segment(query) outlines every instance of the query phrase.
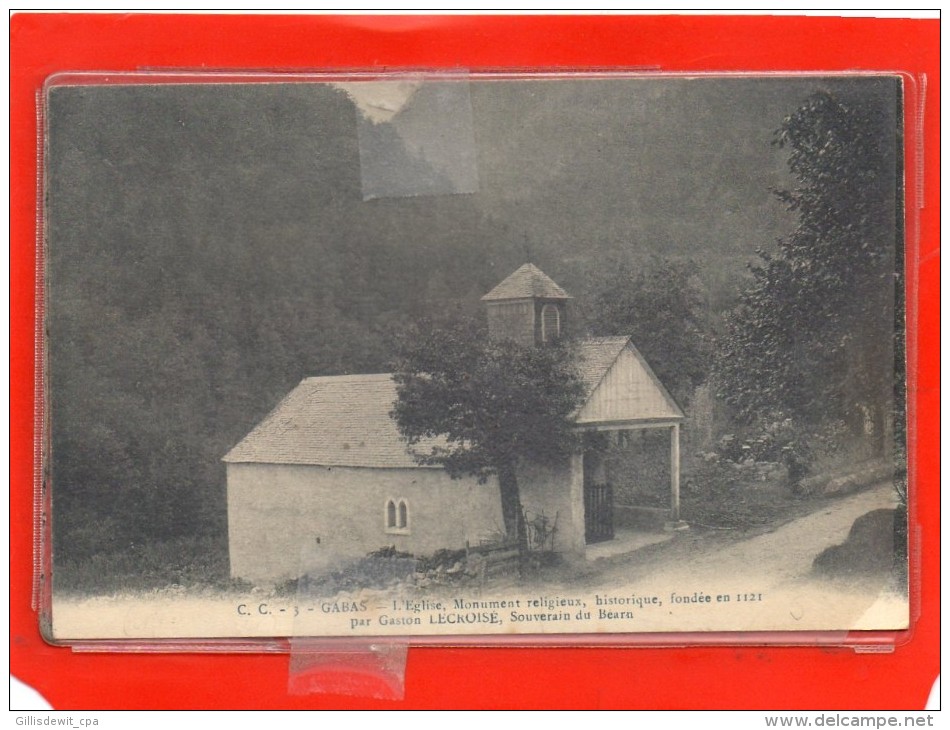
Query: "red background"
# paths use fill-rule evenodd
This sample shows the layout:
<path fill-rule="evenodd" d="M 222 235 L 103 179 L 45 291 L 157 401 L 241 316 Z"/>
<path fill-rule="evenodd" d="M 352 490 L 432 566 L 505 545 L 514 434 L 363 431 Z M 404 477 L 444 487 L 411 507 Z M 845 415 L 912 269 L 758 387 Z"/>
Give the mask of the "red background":
<path fill-rule="evenodd" d="M 459 17 L 315 17 L 17 14 L 11 20 L 11 672 L 43 693 L 57 709 L 151 708 L 478 708 L 800 709 L 879 709 L 922 708 L 939 667 L 939 209 L 939 20 L 772 17 Z M 767 646 L 666 648 L 411 648 L 407 661 L 405 701 L 394 702 L 330 695 L 288 696 L 288 655 L 82 654 L 44 644 L 30 606 L 32 511 L 36 136 L 35 95 L 49 74 L 62 71 L 128 71 L 146 68 L 268 70 L 402 69 L 406 67 L 444 69 L 646 68 L 679 71 L 903 71 L 926 83 L 922 123 L 924 199 L 920 200 L 919 251 L 914 248 L 913 186 L 908 184 L 908 273 L 917 272 L 919 318 L 910 325 L 909 350 L 917 352 L 917 368 L 911 374 L 916 410 L 910 467 L 916 465 L 917 579 L 913 603 L 920 619 L 891 654 L 857 654 L 849 648 Z M 909 94 L 907 159 L 913 160 L 917 140 L 911 124 L 917 105 Z"/>

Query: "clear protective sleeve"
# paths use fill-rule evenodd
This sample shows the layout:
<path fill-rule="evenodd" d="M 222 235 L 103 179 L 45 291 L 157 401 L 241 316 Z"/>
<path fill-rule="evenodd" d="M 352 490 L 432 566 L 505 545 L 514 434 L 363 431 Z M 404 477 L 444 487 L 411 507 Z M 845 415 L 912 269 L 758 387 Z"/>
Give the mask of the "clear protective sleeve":
<path fill-rule="evenodd" d="M 414 652 L 597 651 L 626 648 L 678 657 L 731 647 L 736 653 L 821 646 L 849 657 L 912 652 L 928 589 L 923 567 L 931 483 L 923 457 L 937 436 L 919 396 L 928 354 L 921 212 L 925 204 L 928 76 L 912 63 L 854 71 L 806 68 L 656 69 L 557 67 L 470 69 L 432 64 L 381 70 L 369 64 L 288 70 L 270 69 L 91 71 L 64 65 L 36 87 L 34 474 L 32 493 L 32 615 L 49 651 L 91 657 L 203 655 L 237 663 L 240 655 L 290 655 L 282 678 L 287 706 L 318 696 L 409 701 Z"/>

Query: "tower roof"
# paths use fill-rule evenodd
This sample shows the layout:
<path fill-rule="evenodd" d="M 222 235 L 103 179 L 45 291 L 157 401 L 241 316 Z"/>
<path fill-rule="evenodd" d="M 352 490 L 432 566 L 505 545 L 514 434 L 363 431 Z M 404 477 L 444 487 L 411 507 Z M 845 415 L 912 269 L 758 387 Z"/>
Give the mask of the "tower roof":
<path fill-rule="evenodd" d="M 519 268 L 480 299 L 484 301 L 490 301 L 537 298 L 542 299 L 572 299 L 561 287 L 534 265 L 530 263 L 526 263 Z"/>

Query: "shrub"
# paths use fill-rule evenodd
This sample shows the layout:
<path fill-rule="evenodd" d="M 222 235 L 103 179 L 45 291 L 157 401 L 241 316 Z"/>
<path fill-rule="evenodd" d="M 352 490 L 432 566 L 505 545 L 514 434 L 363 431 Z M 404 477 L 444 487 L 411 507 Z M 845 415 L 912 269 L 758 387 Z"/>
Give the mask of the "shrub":
<path fill-rule="evenodd" d="M 229 576 L 229 563 L 226 542 L 216 538 L 184 537 L 163 541 L 132 543 L 117 551 L 96 553 L 84 558 L 74 558 L 55 561 L 53 576 L 55 590 L 85 594 L 96 594 L 158 589 L 170 587 L 205 587 L 221 589 L 236 586 Z"/>

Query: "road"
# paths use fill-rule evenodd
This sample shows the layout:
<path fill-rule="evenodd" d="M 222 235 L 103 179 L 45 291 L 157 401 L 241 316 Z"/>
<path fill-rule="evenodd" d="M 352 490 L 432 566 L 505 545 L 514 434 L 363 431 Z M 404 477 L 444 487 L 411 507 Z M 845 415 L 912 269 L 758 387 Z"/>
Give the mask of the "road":
<path fill-rule="evenodd" d="M 683 536 L 646 553 L 641 561 L 636 554 L 609 559 L 603 567 L 594 566 L 592 573 L 583 579 L 587 585 L 668 599 L 673 594 L 690 597 L 697 592 L 712 596 L 711 604 L 699 604 L 693 613 L 684 609 L 694 604 L 678 605 L 681 628 L 695 630 L 735 628 L 743 630 L 771 630 L 777 626 L 793 629 L 902 627 L 906 622 L 907 602 L 894 593 L 887 576 L 850 581 L 825 579 L 814 575 L 811 567 L 816 556 L 829 547 L 845 542 L 854 520 L 875 509 L 894 507 L 898 501 L 891 485 L 882 484 L 856 494 L 828 501 L 824 507 L 772 530 L 747 537 L 730 532 Z M 564 581 L 554 589 L 570 591 L 571 581 Z M 718 596 L 730 596 L 728 604 L 714 605 Z M 661 629 L 662 617 L 658 621 L 645 627 L 650 630 Z M 735 600 L 747 596 L 756 600 Z"/>

